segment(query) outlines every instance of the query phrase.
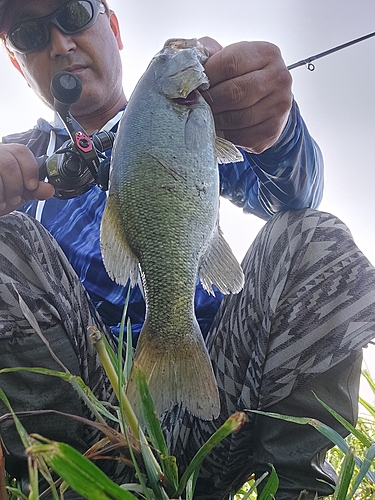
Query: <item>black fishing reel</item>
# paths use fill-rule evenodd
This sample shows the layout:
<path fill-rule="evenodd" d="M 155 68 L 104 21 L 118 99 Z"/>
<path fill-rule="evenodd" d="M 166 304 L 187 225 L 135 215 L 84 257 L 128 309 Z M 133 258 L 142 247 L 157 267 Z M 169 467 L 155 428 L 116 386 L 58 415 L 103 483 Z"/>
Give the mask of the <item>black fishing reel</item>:
<path fill-rule="evenodd" d="M 71 72 L 57 72 L 51 80 L 51 91 L 54 98 L 54 107 L 70 136 L 70 140 L 66 141 L 58 150 L 50 156 L 43 156 L 36 159 L 39 165 L 39 180 L 46 180 L 55 187 L 55 198 L 68 199 L 81 195 L 97 184 L 103 190 L 108 190 L 109 168 L 110 159 L 105 156 L 104 152 L 112 148 L 114 142 L 115 134 L 111 132 L 102 131 L 89 136 L 81 126 L 72 116 L 69 110 L 71 105 L 79 99 L 82 91 L 82 85 L 80 79 Z"/>

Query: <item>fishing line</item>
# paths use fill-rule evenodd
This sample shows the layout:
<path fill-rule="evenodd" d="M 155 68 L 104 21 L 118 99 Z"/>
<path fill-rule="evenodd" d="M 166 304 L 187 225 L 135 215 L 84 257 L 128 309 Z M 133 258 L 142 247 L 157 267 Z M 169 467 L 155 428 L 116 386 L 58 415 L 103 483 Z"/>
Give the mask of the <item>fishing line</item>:
<path fill-rule="evenodd" d="M 321 58 L 338 51 L 365 40 L 375 36 L 375 32 L 371 33 L 366 35 L 335 47 L 325 51 L 309 57 L 293 64 L 287 67 L 288 70 L 291 70 L 301 66 L 305 65 L 309 71 L 314 71 L 315 65 L 311 62 Z"/>

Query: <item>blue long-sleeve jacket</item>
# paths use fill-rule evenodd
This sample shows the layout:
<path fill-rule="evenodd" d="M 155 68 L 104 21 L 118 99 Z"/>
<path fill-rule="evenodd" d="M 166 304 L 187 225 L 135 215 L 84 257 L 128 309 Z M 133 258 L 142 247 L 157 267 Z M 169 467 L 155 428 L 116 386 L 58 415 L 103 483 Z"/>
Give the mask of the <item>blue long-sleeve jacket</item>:
<path fill-rule="evenodd" d="M 323 161 L 319 148 L 311 137 L 300 115 L 297 105 L 294 102 L 288 122 L 281 137 L 273 147 L 261 154 L 256 155 L 244 152 L 244 162 L 219 165 L 221 195 L 227 198 L 245 211 L 256 215 L 265 220 L 278 211 L 308 207 L 316 208 L 321 200 L 323 184 Z M 44 202 L 35 201 L 26 203 L 22 210 L 40 220 L 61 246 L 91 297 L 105 323 L 116 333 L 120 322 L 128 287 L 119 286 L 109 278 L 102 263 L 99 241 L 101 220 L 106 200 L 106 193 L 95 186 L 86 193 L 70 200 L 50 199 Z M 10 135 L 2 140 L 6 143 L 19 143 L 27 145 L 37 157 L 51 152 L 51 137 L 54 136 L 53 149 L 57 149 L 68 138 L 65 129 L 55 128 L 40 118 L 35 128 L 23 133 Z M 218 291 L 215 296 L 208 294 L 198 282 L 195 299 L 195 310 L 203 335 L 207 333 L 223 297 Z M 140 289 L 136 286 L 131 292 L 128 312 L 132 327 L 135 342 L 144 321 L 145 305 Z"/>

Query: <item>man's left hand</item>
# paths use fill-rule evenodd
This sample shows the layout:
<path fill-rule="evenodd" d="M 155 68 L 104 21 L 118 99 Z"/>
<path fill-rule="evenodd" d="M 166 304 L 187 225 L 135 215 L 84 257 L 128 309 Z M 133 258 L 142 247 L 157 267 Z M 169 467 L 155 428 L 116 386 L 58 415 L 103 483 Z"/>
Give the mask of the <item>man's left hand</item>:
<path fill-rule="evenodd" d="M 251 152 L 260 153 L 271 147 L 281 135 L 288 118 L 292 103 L 292 78 L 282 58 L 278 47 L 268 42 L 241 42 L 230 45 L 224 48 L 216 41 L 208 37 L 204 37 L 199 40 L 209 50 L 210 56 L 205 65 L 205 71 L 210 81 L 210 87 L 204 95 L 213 112 L 217 134 L 221 136 Z"/>

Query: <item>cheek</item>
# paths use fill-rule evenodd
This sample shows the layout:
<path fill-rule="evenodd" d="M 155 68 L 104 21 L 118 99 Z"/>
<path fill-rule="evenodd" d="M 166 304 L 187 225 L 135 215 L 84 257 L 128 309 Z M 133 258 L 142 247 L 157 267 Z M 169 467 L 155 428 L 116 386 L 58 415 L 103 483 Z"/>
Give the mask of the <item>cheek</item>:
<path fill-rule="evenodd" d="M 20 64 L 20 68 L 25 79 L 28 85 L 35 93 L 39 97 L 49 105 L 53 100 L 50 90 L 51 75 L 50 75 L 49 66 L 46 61 L 41 61 L 33 55 L 33 58 L 25 56 L 27 62 L 21 61 Z"/>

